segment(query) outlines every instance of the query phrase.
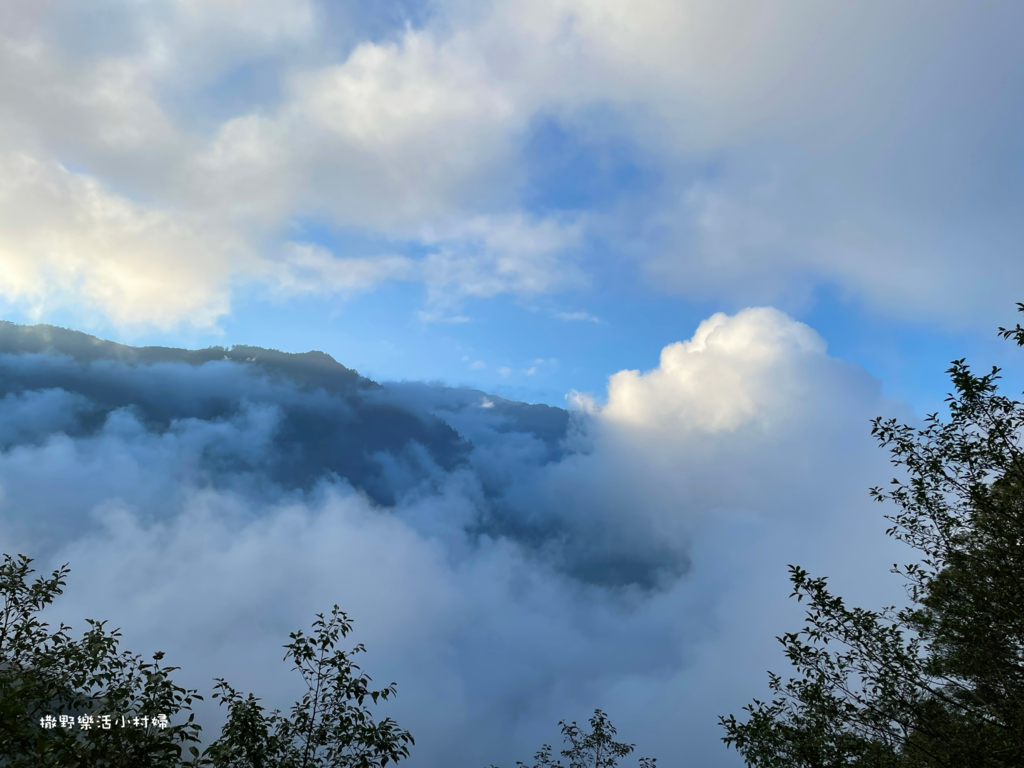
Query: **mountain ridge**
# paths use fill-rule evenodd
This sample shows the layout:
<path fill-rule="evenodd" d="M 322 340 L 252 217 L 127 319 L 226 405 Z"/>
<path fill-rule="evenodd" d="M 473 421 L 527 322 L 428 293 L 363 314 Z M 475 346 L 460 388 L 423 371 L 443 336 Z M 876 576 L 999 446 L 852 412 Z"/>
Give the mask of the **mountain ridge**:
<path fill-rule="evenodd" d="M 213 346 L 196 350 L 159 346 L 137 347 L 103 339 L 84 332 L 47 324 L 23 325 L 0 319 L 0 353 L 25 354 L 64 354 L 79 362 L 87 363 L 102 360 L 114 360 L 131 365 L 149 365 L 168 362 L 177 362 L 196 365 L 223 359 L 243 363 L 254 363 L 269 373 L 283 374 L 299 383 L 315 387 L 320 386 L 330 391 L 380 388 L 380 384 L 343 365 L 325 352 L 313 350 L 300 353 L 293 353 L 250 345 Z"/>
<path fill-rule="evenodd" d="M 81 331 L 46 324 L 24 325 L 0 319 L 0 398 L 23 398 L 33 393 L 62 391 L 85 400 L 61 431 L 78 436 L 97 432 L 113 412 L 127 409 L 148 429 L 163 434 L 187 418 L 212 424 L 228 422 L 254 405 L 262 404 L 278 413 L 274 439 L 279 448 L 272 459 L 248 466 L 286 487 L 308 488 L 326 475 L 338 475 L 385 506 L 395 503 L 387 468 L 392 460 L 418 465 L 408 452 L 421 445 L 429 461 L 406 472 L 410 484 L 429 477 L 431 463 L 447 473 L 466 463 L 476 439 L 487 439 L 488 434 L 530 433 L 542 442 L 547 460 L 559 460 L 569 418 L 566 411 L 546 405 L 515 402 L 474 390 L 411 382 L 388 382 L 386 386 L 363 376 L 321 351 L 293 353 L 249 345 L 214 346 L 196 350 L 158 346 L 137 347 L 106 340 Z M 236 372 L 215 369 L 222 362 L 241 366 Z M 55 358 L 17 361 L 23 355 Z M 289 388 L 302 395 L 288 396 Z M 238 463 L 232 456 L 222 460 Z"/>

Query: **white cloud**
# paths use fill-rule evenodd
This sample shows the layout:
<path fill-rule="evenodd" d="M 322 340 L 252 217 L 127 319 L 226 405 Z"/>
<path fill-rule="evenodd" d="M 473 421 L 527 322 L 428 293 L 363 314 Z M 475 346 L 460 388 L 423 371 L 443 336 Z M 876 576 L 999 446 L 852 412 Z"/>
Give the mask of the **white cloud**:
<path fill-rule="evenodd" d="M 51 389 L 0 402 L 9 439 L 21 441 L 0 452 L 0 512 L 5 547 L 45 553 L 41 567 L 70 560 L 72 575 L 58 615 L 80 629 L 84 615 L 105 618 L 124 629 L 126 647 L 139 651 L 164 650 L 183 669 L 179 681 L 205 688 L 218 675 L 278 706 L 286 706 L 297 692 L 279 652 L 287 634 L 336 602 L 350 612 L 369 651 L 365 668 L 378 682 L 398 681 L 399 698 L 385 709 L 418 739 L 410 766 L 510 764 L 555 738 L 559 718 L 583 719 L 598 705 L 610 713 L 622 735 L 668 764 L 681 754 L 710 767 L 736 764 L 720 742 L 715 719 L 764 693 L 763 669 L 784 667 L 772 638 L 799 625 L 799 610 L 786 598 L 785 563 L 793 562 L 834 577 L 837 588 L 857 601 L 899 600 L 883 582 L 894 558 L 865 489 L 892 472 L 868 433 L 867 418 L 879 414 L 905 415 L 862 370 L 829 357 L 815 332 L 772 309 L 756 309 L 705 320 L 688 341 L 668 345 L 654 371 L 612 375 L 604 408 L 581 396 L 571 443 L 587 450 L 546 464 L 531 437 L 493 428 L 475 436 L 468 464 L 398 493 L 396 507 L 385 511 L 338 483 L 291 495 L 231 475 L 232 457 L 251 460 L 275 452 L 281 410 L 259 399 L 270 384 L 221 363 L 203 367 L 88 368 L 89 376 L 118 374 L 153 396 L 193 404 L 196 391 L 246 402 L 231 419 L 176 418 L 166 431 L 150 431 L 131 411 L 115 411 L 95 434 L 74 436 L 68 425 L 89 404 Z M 484 484 L 505 488 L 500 504 L 519 526 L 551 535 L 545 547 L 531 548 L 513 535 L 467 536 L 464 528 L 489 513 Z M 630 572 L 660 572 L 657 589 L 605 588 L 565 573 L 599 577 Z M 480 419 L 498 409 L 494 401 L 468 399 L 467 414 L 438 411 L 448 418 Z M 18 357 L 0 361 L 5 367 L 30 366 L 37 376 L 55 362 Z M 280 402 L 303 396 L 302 409 L 323 407 L 329 396 L 280 392 Z M 218 709 L 204 705 L 202 720 L 214 731 Z M 223 459 L 206 468 L 196 459 L 212 452 Z"/>
<path fill-rule="evenodd" d="M 600 319 L 586 312 L 580 311 L 575 312 L 559 312 L 554 315 L 557 319 L 565 321 L 586 321 L 596 323 L 601 323 Z"/>
<path fill-rule="evenodd" d="M 175 16 L 176 28 L 179 35 L 202 36 L 212 43 L 215 39 L 221 43 L 221 50 L 230 47 L 229 41 L 253 51 L 272 50 L 283 42 L 308 42 L 315 34 L 320 15 L 316 4 L 307 0 L 248 0 L 243 11 L 237 0 L 171 0 L 167 5 Z"/>
<path fill-rule="evenodd" d="M 442 310 L 421 310 L 417 312 L 417 318 L 424 323 L 448 323 L 459 324 L 471 322 L 471 318 L 465 315 L 452 315 L 448 314 Z"/>
<path fill-rule="evenodd" d="M 548 367 L 557 365 L 557 359 L 553 358 L 545 360 L 544 358 L 536 358 L 524 372 L 527 375 L 531 376 L 537 373 L 541 366 L 548 366 Z"/>
<path fill-rule="evenodd" d="M 273 111 L 262 108 L 226 119 L 207 141 L 188 133 L 161 104 L 168 87 L 199 88 L 198 71 L 211 77 L 243 61 L 275 51 L 296 57 L 296 43 L 312 39 L 319 12 L 310 2 L 296 6 L 268 0 L 240 15 L 230 3 L 193 3 L 182 0 L 147 9 L 123 7 L 111 34 L 127 45 L 116 53 L 70 51 L 58 44 L 61 13 L 37 17 L 28 6 L 14 8 L 1 51 L 0 95 L 8 106 L 0 120 L 0 151 L 26 151 L 46 165 L 53 156 L 69 157 L 90 167 L 89 184 L 127 186 L 147 201 L 143 207 L 124 196 L 121 202 L 148 210 L 172 228 L 187 229 L 202 217 L 234 240 L 260 250 L 293 213 L 326 209 L 336 224 L 383 228 L 385 235 L 420 241 L 434 249 L 415 269 L 398 257 L 332 261 L 324 250 L 293 252 L 283 260 L 266 253 L 257 274 L 286 292 L 363 289 L 382 279 L 421 279 L 429 285 L 429 319 L 459 319 L 451 311 L 462 297 L 551 291 L 580 277 L 560 259 L 578 235 L 578 226 L 547 220 L 530 221 L 519 213 L 466 216 L 461 204 L 487 174 L 505 131 L 494 126 L 510 118 L 508 100 L 485 83 L 478 68 L 434 42 L 431 33 L 408 31 L 398 42 L 358 45 L 341 65 L 298 67 L 286 77 L 284 100 Z M 216 248 L 202 248 L 210 274 L 185 270 L 196 287 L 189 302 L 159 300 L 151 291 L 132 296 L 128 282 L 101 302 L 88 292 L 85 302 L 119 322 L 207 324 L 226 311 L 230 278 L 253 279 L 251 272 Z M 95 272 L 151 272 L 150 258 L 127 253 L 112 257 L 66 237 L 67 257 Z M 33 287 L 40 309 L 59 287 L 55 281 L 38 280 Z M 145 51 L 129 46 L 130 30 L 143 30 L 150 44 Z M 114 233 L 115 221 L 106 222 L 109 235 L 130 240 L 131 232 Z"/>
<path fill-rule="evenodd" d="M 438 44 L 430 32 L 408 30 L 399 42 L 382 44 L 365 43 L 356 48 L 343 64 L 303 74 L 295 83 L 298 104 L 308 118 L 337 136 L 344 144 L 371 154 L 388 165 L 415 147 L 445 149 L 444 156 L 453 159 L 456 151 L 472 151 L 482 133 L 504 125 L 516 111 L 513 103 L 487 81 L 482 67 L 460 55 L 450 45 Z M 455 126 L 463 126 L 456 134 L 449 133 Z M 464 169 L 476 173 L 471 163 Z M 468 138 L 471 146 L 460 145 Z"/>
<path fill-rule="evenodd" d="M 181 136 L 159 102 L 151 74 L 142 62 L 127 57 L 103 56 L 76 61 L 47 41 L 39 29 L 30 24 L 20 36 L 17 25 L 0 30 L 0 97 L 6 106 L 0 119 L 0 151 L 18 150 L 73 158 L 77 163 L 106 159 L 116 166 L 118 158 L 141 164 L 131 174 L 136 175 L 145 168 L 156 175 L 158 184 L 168 181 L 162 166 L 168 161 L 168 153 L 181 152 Z M 147 154 L 152 162 L 147 165 Z"/>
<path fill-rule="evenodd" d="M 315 244 L 301 243 L 288 243 L 281 261 L 263 261 L 263 278 L 276 290 L 286 294 L 321 293 L 345 293 L 368 289 L 387 279 L 404 280 L 412 279 L 416 269 L 414 262 L 406 257 L 396 256 L 385 256 L 373 258 L 338 258 L 325 248 Z"/>
<path fill-rule="evenodd" d="M 882 399 L 879 383 L 860 370 L 827 356 L 823 340 L 810 328 L 771 308 L 756 308 L 730 316 L 717 314 L 701 323 L 691 339 L 664 347 L 659 366 L 649 372 L 621 371 L 609 377 L 607 402 L 601 407 L 591 395 L 570 392 L 570 406 L 588 418 L 588 450 L 553 467 L 548 479 L 550 503 L 556 506 L 571 495 L 598 519 L 613 518 L 620 509 L 631 508 L 628 538 L 687 541 L 698 522 L 716 510 L 755 510 L 791 521 L 832 493 L 824 477 L 836 478 L 831 463 L 840 444 L 878 468 L 867 427 L 868 419 L 899 407 Z M 861 478 L 834 488 L 836 500 L 861 500 L 866 488 L 865 465 L 852 473 Z M 789 509 L 784 501 L 788 487 L 805 499 Z M 643 488 L 640 505 L 631 497 Z"/>
<path fill-rule="evenodd" d="M 1016 290 L 1019 189 L 1003 172 L 1018 161 L 1021 114 L 1008 95 L 1024 78 L 1024 59 L 1016 54 L 1020 11 L 1014 4 L 984 4 L 968 11 L 956 4 L 863 4 L 853 7 L 647 0 L 623 10 L 607 0 L 443 2 L 424 25 L 332 52 L 325 8 L 315 3 L 262 0 L 238 14 L 232 2 L 167 1 L 105 5 L 103 34 L 71 34 L 98 23 L 72 3 L 7 3 L 0 27 L 0 150 L 84 169 L 101 186 L 163 217 L 170 227 L 190 229 L 198 215 L 267 258 L 291 218 L 310 214 L 432 248 L 418 271 L 431 296 L 425 317 L 450 317 L 461 297 L 553 292 L 585 283 L 589 276 L 574 255 L 584 231 L 596 227 L 615 249 L 634 253 L 661 288 L 730 300 L 797 302 L 824 281 L 884 312 L 975 317 Z M 555 119 L 572 135 L 624 138 L 643 148 L 666 182 L 644 207 L 556 222 L 518 210 L 527 172 L 521 156 L 523 138 L 539 118 Z M 200 311 L 119 292 L 126 308 L 92 303 L 116 315 L 166 325 L 171 319 L 214 318 L 226 307 L 225 284 L 248 279 L 245 268 L 209 249 L 210 276 L 196 290 Z M 965 289 L 958 270 L 966 258 L 1005 278 L 994 289 Z M 239 93 L 239 103 L 212 110 L 210 93 Z M 36 286 L 42 308 L 58 283 L 43 281 Z M 306 283 L 282 270 L 293 291 Z"/>
<path fill-rule="evenodd" d="M 567 406 L 570 410 L 577 411 L 587 414 L 592 414 L 597 412 L 598 408 L 596 399 L 592 394 L 580 392 L 576 390 L 571 390 L 566 396 Z"/>
<path fill-rule="evenodd" d="M 422 235 L 423 242 L 438 246 L 422 261 L 422 279 L 426 282 L 431 303 L 443 305 L 467 297 L 491 297 L 501 293 L 538 294 L 585 283 L 585 277 L 565 254 L 579 244 L 582 224 L 548 219 L 534 221 L 522 216 L 497 218 L 484 217 L 463 221 L 451 226 L 426 229 Z"/>
<path fill-rule="evenodd" d="M 212 204 L 202 213 L 138 204 L 105 188 L 96 178 L 21 154 L 11 154 L 3 160 L 4 179 L 0 183 L 0 247 L 8 269 L 0 279 L 0 296 L 30 307 L 37 317 L 60 305 L 100 311 L 116 323 L 171 327 L 183 322 L 199 327 L 211 326 L 228 311 L 234 281 L 263 282 L 277 294 L 329 293 L 350 294 L 371 289 L 384 280 L 419 280 L 428 286 L 428 308 L 420 316 L 427 322 L 466 322 L 469 318 L 453 312 L 465 296 L 488 297 L 501 293 L 543 293 L 581 280 L 579 273 L 562 256 L 576 242 L 579 227 L 550 220 L 478 218 L 424 234 L 423 241 L 436 249 L 420 261 L 397 255 L 340 258 L 318 244 L 289 242 L 276 254 L 258 255 L 255 245 L 229 224 L 246 205 L 244 196 L 227 205 Z M 244 141 L 230 144 L 233 157 L 249 152 Z M 240 187 L 250 186 L 252 179 L 237 179 Z"/>
<path fill-rule="evenodd" d="M 800 379 L 805 373 L 803 361 L 819 359 L 825 354 L 825 343 L 813 330 L 771 308 L 746 309 L 731 318 L 721 312 L 702 322 L 690 340 L 669 345 L 662 350 L 659 367 L 649 372 L 621 371 L 609 379 L 607 404 L 602 410 L 602 417 L 614 423 L 649 429 L 667 428 L 673 431 L 692 429 L 710 432 L 731 431 L 754 420 L 796 417 L 810 393 L 803 393 L 810 385 Z"/>
<path fill-rule="evenodd" d="M 56 305 L 79 305 L 106 313 L 115 323 L 143 323 L 167 327 L 184 319 L 198 326 L 210 325 L 228 311 L 232 270 L 246 266 L 246 250 L 233 233 L 200 216 L 173 215 L 133 203 L 103 188 L 95 179 L 70 172 L 55 163 L 36 160 L 24 155 L 9 155 L 0 159 L 0 259 L 5 265 L 0 277 L 0 294 L 11 301 L 28 304 L 36 315 Z"/>
<path fill-rule="evenodd" d="M 984 138 L 1006 120 L 1020 127 L 1020 113 L 992 83 L 1024 80 L 1024 64 L 1008 31 L 1019 24 L 1019 9 L 991 4 L 971 14 L 952 4 L 942 11 L 909 4 L 895 11 L 879 2 L 853 8 L 754 5 L 744 2 L 644 2 L 625 16 L 611 2 L 447 3 L 448 37 L 436 36 L 433 45 L 480 71 L 490 87 L 516 103 L 515 114 L 552 115 L 585 134 L 624 133 L 653 154 L 670 181 L 668 196 L 649 211 L 648 229 L 669 233 L 666 242 L 639 251 L 657 286 L 706 298 L 800 303 L 815 284 L 831 283 L 888 314 L 978 315 L 992 299 L 987 290 L 964 294 L 957 275 L 963 259 L 982 260 L 989 271 L 1015 270 L 1014 247 L 1023 235 L 1014 218 L 978 205 L 976 191 L 987 188 L 990 169 L 1021 153 L 1011 131 L 998 130 L 1002 151 Z M 948 228 L 948 219 L 927 213 L 938 209 L 963 211 L 981 245 Z M 608 104 L 617 117 L 604 126 L 587 121 L 587 107 Z M 712 161 L 720 171 L 694 188 L 693 167 Z M 1020 203 L 1019 189 L 992 179 L 1001 193 Z M 516 132 L 520 124 L 510 120 L 496 132 Z M 966 159 L 981 151 L 988 159 L 980 166 Z"/>

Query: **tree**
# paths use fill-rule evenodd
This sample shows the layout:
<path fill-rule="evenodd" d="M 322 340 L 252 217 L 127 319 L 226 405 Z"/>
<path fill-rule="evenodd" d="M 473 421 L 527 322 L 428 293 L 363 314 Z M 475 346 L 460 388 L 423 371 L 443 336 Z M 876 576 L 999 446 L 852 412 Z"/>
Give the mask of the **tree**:
<path fill-rule="evenodd" d="M 772 701 L 753 700 L 744 723 L 732 715 L 721 718 L 726 744 L 736 748 L 751 766 L 788 768 L 846 766 L 916 768 L 979 766 L 998 768 L 1024 765 L 1024 453 L 1021 448 L 1024 404 L 998 394 L 999 369 L 976 376 L 962 359 L 952 362 L 948 421 L 929 415 L 922 430 L 875 418 L 872 430 L 908 479 L 894 479 L 888 491 L 872 488 L 872 497 L 897 506 L 888 533 L 920 553 L 917 561 L 891 570 L 905 580 L 910 605 L 874 611 L 849 607 L 829 591 L 826 578 L 813 578 L 800 567 L 790 566 L 793 596 L 809 605 L 803 630 L 779 638 L 796 673 L 789 681 L 769 672 Z M 1024 327 L 999 328 L 1000 335 L 1024 347 Z"/>
<path fill-rule="evenodd" d="M 534 756 L 535 763 L 532 767 L 517 761 L 516 765 L 521 768 L 615 768 L 618 764 L 618 760 L 631 754 L 635 750 L 635 745 L 615 742 L 613 738 L 617 732 L 606 714 L 598 708 L 590 719 L 591 733 L 584 733 L 574 720 L 570 725 L 563 721 L 559 722 L 564 739 L 570 746 L 561 752 L 561 756 L 570 760 L 567 767 L 552 757 L 552 746 L 546 745 Z M 656 759 L 639 758 L 639 768 L 656 768 Z"/>
<path fill-rule="evenodd" d="M 412 737 L 389 718 L 375 723 L 366 702 L 390 699 L 396 692 L 394 683 L 382 690 L 370 690 L 369 679 L 351 659 L 366 649 L 360 644 L 350 653 L 335 650 L 336 643 L 353 629 L 348 617 L 335 606 L 329 618 L 318 615 L 309 636 L 300 631 L 291 634 L 284 659 L 291 659 L 307 684 L 307 693 L 292 707 L 290 717 L 265 712 L 253 695 L 244 696 L 219 679 L 214 696 L 229 707 L 229 715 L 220 737 L 203 752 L 199 751 L 200 729 L 190 705 L 202 696 L 174 684 L 169 675 L 178 668 L 160 666 L 164 654 L 158 651 L 148 663 L 141 656 L 118 650 L 120 631 L 107 631 L 104 622 L 91 621 L 81 640 L 72 639 L 69 627 L 62 624 L 54 632 L 38 615 L 62 593 L 69 570 L 66 564 L 47 577 L 31 578 L 30 558 L 5 555 L 0 570 L 0 762 L 4 768 L 179 768 L 189 766 L 216 768 L 311 768 L 315 767 L 378 768 L 408 756 Z"/>
<path fill-rule="evenodd" d="M 63 768 L 111 766 L 162 768 L 187 764 L 181 761 L 183 747 L 198 741 L 199 729 L 190 710 L 193 699 L 202 699 L 195 692 L 175 685 L 169 677 L 176 667 L 161 667 L 162 653 L 155 653 L 150 663 L 129 652 L 118 652 L 119 630 L 107 631 L 104 622 L 88 621 L 89 629 L 79 641 L 71 638 L 68 627 L 62 624 L 53 632 L 37 615 L 62 592 L 68 572 L 67 565 L 30 583 L 31 559 L 5 555 L 0 575 L 0 766 L 59 766 Z M 184 712 L 189 714 L 183 723 L 164 723 L 160 715 L 177 720 Z"/>
<path fill-rule="evenodd" d="M 318 613 L 311 637 L 300 631 L 291 634 L 284 659 L 292 659 L 307 686 L 307 692 L 292 708 L 290 717 L 282 717 L 278 710 L 266 713 L 252 694 L 245 697 L 219 678 L 214 696 L 229 707 L 229 717 L 220 739 L 207 749 L 205 756 L 213 768 L 343 768 L 378 768 L 409 756 L 408 745 L 414 744 L 412 736 L 389 718 L 375 724 L 366 704 L 368 699 L 376 703 L 396 694 L 395 684 L 379 690 L 370 690 L 370 679 L 352 660 L 353 655 L 366 651 L 360 643 L 349 653 L 335 649 L 339 638 L 347 636 L 353 627 L 349 619 L 335 604 L 329 619 Z"/>

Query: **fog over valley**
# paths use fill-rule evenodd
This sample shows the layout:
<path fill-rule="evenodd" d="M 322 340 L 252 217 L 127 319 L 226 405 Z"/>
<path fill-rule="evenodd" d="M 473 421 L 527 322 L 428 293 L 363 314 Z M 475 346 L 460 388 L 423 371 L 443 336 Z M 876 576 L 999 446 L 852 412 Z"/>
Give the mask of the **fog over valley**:
<path fill-rule="evenodd" d="M 867 514 L 867 486 L 886 468 L 864 425 L 876 413 L 906 413 L 906 407 L 882 397 L 877 380 L 829 355 L 816 332 L 774 310 L 750 310 L 702 322 L 691 339 L 665 347 L 659 366 L 645 373 L 623 371 L 611 377 L 605 405 L 579 400 L 573 411 L 507 401 L 478 391 L 410 382 L 374 383 L 321 353 L 287 354 L 250 346 L 196 351 L 125 347 L 49 326 L 2 325 L 0 473 L 5 551 L 28 552 L 47 567 L 70 561 L 73 577 L 55 612 L 74 625 L 95 615 L 123 627 L 129 648 L 165 651 L 189 684 L 203 689 L 218 675 L 283 707 L 295 691 L 278 658 L 282 637 L 337 601 L 352 615 L 373 678 L 400 683 L 391 713 L 418 738 L 412 765 L 438 765 L 443 755 L 464 765 L 530 753 L 557 720 L 602 705 L 651 752 L 669 752 L 680 727 L 695 753 L 728 765 L 714 728 L 717 715 L 753 690 L 774 649 L 744 626 L 780 627 L 795 614 L 786 601 L 784 561 L 827 564 L 834 575 L 867 559 L 888 560 L 878 546 L 879 519 Z M 844 585 L 875 597 L 878 585 L 851 578 Z"/>

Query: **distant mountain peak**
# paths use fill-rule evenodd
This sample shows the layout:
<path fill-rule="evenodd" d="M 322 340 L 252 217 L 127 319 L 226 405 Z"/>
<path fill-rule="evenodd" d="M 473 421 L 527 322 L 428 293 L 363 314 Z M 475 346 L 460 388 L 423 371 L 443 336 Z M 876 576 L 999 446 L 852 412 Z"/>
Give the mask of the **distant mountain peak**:
<path fill-rule="evenodd" d="M 219 359 L 258 365 L 268 373 L 282 375 L 307 386 L 331 391 L 380 388 L 379 384 L 342 365 L 330 355 L 321 351 L 293 353 L 247 345 L 217 346 L 196 350 L 156 346 L 136 347 L 106 340 L 82 332 L 47 324 L 23 325 L 0 320 L 0 354 L 62 354 L 84 363 L 102 360 L 114 360 L 132 365 L 149 365 L 159 363 L 181 363 L 199 365 Z"/>

